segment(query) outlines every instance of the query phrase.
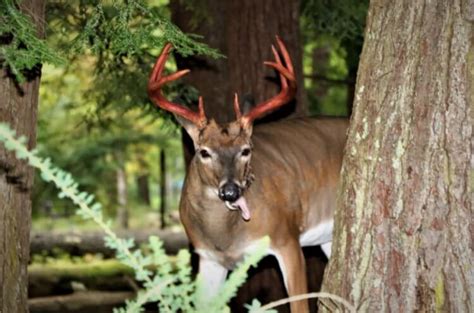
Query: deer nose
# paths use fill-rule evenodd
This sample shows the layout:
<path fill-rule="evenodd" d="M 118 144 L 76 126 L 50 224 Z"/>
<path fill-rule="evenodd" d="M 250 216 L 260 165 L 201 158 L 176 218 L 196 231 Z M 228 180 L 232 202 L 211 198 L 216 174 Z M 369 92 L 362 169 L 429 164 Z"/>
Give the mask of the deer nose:
<path fill-rule="evenodd" d="M 239 199 L 241 192 L 240 187 L 236 184 L 232 182 L 227 182 L 220 188 L 219 192 L 219 196 L 221 200 L 225 201 L 234 202 L 238 199 Z"/>

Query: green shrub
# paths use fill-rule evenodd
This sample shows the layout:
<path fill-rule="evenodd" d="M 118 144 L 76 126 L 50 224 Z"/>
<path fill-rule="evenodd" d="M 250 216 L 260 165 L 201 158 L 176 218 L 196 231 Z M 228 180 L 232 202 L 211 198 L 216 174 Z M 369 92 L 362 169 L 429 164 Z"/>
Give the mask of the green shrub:
<path fill-rule="evenodd" d="M 105 234 L 106 245 L 115 250 L 117 260 L 133 269 L 135 274 L 135 279 L 143 283 L 144 289 L 139 292 L 135 300 L 127 301 L 125 308 L 116 309 L 115 312 L 140 312 L 143 305 L 148 302 L 157 301 L 160 312 L 224 312 L 229 311 L 227 304 L 236 293 L 238 288 L 246 279 L 248 269 L 256 264 L 264 256 L 269 244 L 269 238 L 262 238 L 255 252 L 247 257 L 232 273 L 219 293 L 210 303 L 203 304 L 199 295 L 205 292 L 201 289 L 200 279 L 192 280 L 190 260 L 190 253 L 186 250 L 181 250 L 173 262 L 163 249 L 163 242 L 157 237 L 150 237 L 147 249 L 152 253 L 146 254 L 135 246 L 133 239 L 126 239 L 118 238 L 111 228 L 111 222 L 104 219 L 101 209 L 101 205 L 94 200 L 94 196 L 79 190 L 78 185 L 74 180 L 71 175 L 53 166 L 49 158 L 43 159 L 38 156 L 36 150 L 29 151 L 25 146 L 26 138 L 22 137 L 17 138 L 15 132 L 7 125 L 0 122 L 0 141 L 4 143 L 7 150 L 14 151 L 18 159 L 24 159 L 32 166 L 39 170 L 42 179 L 55 185 L 59 189 L 59 198 L 69 198 L 77 207 L 77 214 L 88 220 L 92 220 L 100 226 Z M 258 302 L 254 302 L 250 308 L 256 309 L 260 306 Z M 153 272 L 148 268 L 157 268 Z"/>

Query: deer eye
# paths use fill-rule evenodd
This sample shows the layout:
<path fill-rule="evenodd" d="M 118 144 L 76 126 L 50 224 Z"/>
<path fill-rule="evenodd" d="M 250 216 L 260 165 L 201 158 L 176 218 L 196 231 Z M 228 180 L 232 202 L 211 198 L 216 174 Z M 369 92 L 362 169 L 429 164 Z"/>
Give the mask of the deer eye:
<path fill-rule="evenodd" d="M 207 159 L 205 158 L 210 158 L 211 156 L 209 152 L 205 149 L 203 149 L 199 150 L 199 152 L 201 157 Z"/>
<path fill-rule="evenodd" d="M 241 152 L 241 156 L 249 156 L 251 152 L 250 148 L 244 148 Z"/>

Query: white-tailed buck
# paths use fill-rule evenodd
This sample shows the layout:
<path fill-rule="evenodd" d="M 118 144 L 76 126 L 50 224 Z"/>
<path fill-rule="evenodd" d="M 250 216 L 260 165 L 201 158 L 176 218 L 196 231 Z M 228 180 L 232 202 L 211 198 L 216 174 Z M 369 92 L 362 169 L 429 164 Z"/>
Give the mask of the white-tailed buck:
<path fill-rule="evenodd" d="M 267 253 L 275 256 L 279 264 L 289 296 L 307 293 L 307 283 L 304 258 L 300 246 L 321 245 L 324 252 L 330 256 L 336 192 L 346 136 L 348 120 L 333 118 L 296 118 L 253 127 L 254 120 L 292 100 L 296 91 L 296 82 L 292 62 L 282 40 L 277 39 L 283 63 L 276 49 L 272 46 L 275 62 L 264 62 L 279 73 L 282 88 L 278 95 L 257 105 L 246 114 L 241 114 L 237 94 L 234 103 L 236 120 L 223 126 L 205 117 L 202 98 L 199 98 L 199 109 L 197 113 L 183 106 L 168 101 L 161 93 L 161 86 L 185 75 L 190 70 L 182 70 L 168 76 L 163 76 L 163 68 L 172 46 L 167 44 L 156 62 L 148 84 L 148 92 L 151 99 L 160 107 L 175 114 L 194 142 L 196 153 L 190 164 L 182 192 L 180 215 L 186 231 L 199 256 L 199 270 L 208 286 L 210 296 L 216 293 L 226 276 L 251 248 L 256 240 L 266 235 L 271 238 L 271 246 Z M 291 302 L 292 313 L 308 312 L 307 301 Z"/>

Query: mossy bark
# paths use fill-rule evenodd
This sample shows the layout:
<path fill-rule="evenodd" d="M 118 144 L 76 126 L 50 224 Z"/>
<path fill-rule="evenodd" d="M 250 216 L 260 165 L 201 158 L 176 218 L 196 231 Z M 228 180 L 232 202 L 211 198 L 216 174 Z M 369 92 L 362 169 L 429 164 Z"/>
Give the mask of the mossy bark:
<path fill-rule="evenodd" d="M 334 237 L 333 254 L 325 275 L 324 290 L 341 296 L 352 302 L 360 312 L 473 312 L 474 271 L 472 207 L 473 201 L 473 149 L 474 59 L 472 1 L 410 1 L 375 0 L 370 3 L 363 50 L 358 74 L 354 107 L 343 166 Z"/>
<path fill-rule="evenodd" d="M 16 312 L 20 313 L 28 311 L 27 300 L 27 266 L 29 258 L 29 235 L 31 219 L 31 209 L 30 192 L 33 180 L 33 170 L 23 161 L 17 160 L 12 153 L 7 153 L 2 145 L 0 145 L 0 313 Z M 12 76 L 3 68 L 0 72 L 0 121 L 9 123 L 19 134 L 28 138 L 28 148 L 34 148 L 36 141 L 36 127 L 40 70 L 35 69 L 26 74 L 27 81 L 19 86 Z M 37 25 L 39 34 L 43 34 L 44 10 L 44 0 L 23 0 L 20 6 L 22 11 L 31 17 L 32 21 Z M 4 38 L 0 40 L 8 40 Z"/>

